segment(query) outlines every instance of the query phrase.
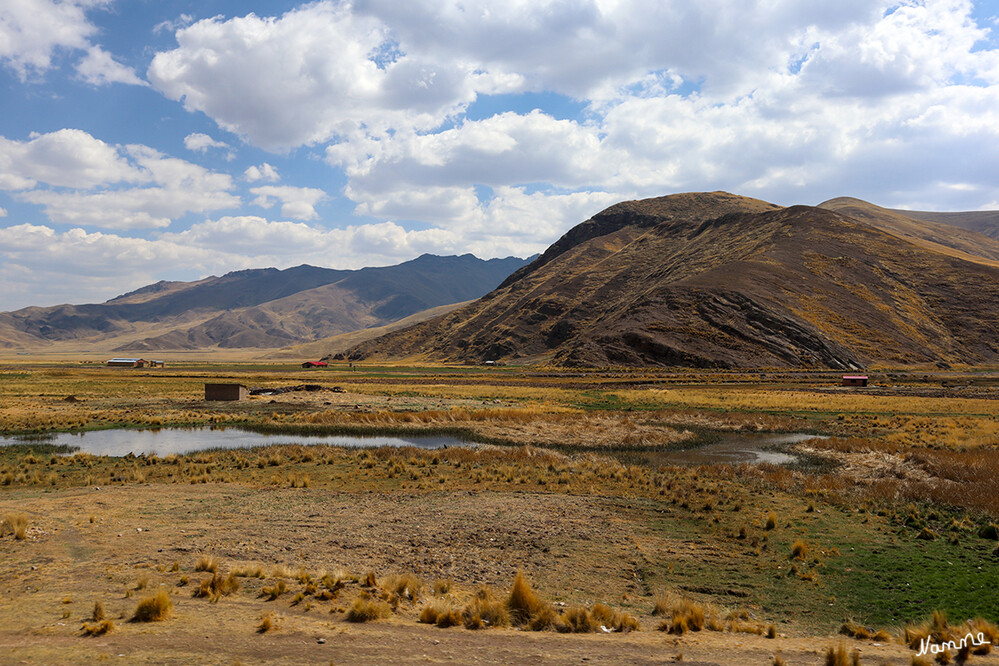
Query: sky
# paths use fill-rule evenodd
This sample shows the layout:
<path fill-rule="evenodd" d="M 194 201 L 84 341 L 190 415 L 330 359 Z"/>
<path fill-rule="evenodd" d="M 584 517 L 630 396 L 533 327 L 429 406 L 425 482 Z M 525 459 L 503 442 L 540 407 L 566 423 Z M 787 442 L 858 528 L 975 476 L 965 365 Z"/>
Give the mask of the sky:
<path fill-rule="evenodd" d="M 324 0 L 303 4 L 270 0 L 3 0 L 0 9 L 0 309 L 102 301 L 158 280 L 194 280 L 235 270 L 308 264 L 337 268 L 395 264 L 426 253 L 524 257 L 543 250 L 570 228 L 617 201 L 692 191 L 723 190 L 790 206 L 852 195 L 884 206 L 926 210 L 999 209 L 999 0 L 406 0 Z"/>

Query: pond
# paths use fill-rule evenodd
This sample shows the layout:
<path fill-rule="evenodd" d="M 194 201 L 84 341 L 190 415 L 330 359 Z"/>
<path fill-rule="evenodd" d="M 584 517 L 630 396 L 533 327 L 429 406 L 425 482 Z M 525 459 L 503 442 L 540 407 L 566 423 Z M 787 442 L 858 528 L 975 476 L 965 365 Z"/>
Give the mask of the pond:
<path fill-rule="evenodd" d="M 76 451 L 97 455 L 120 456 L 145 454 L 163 456 L 171 454 L 182 454 L 209 449 L 247 448 L 283 444 L 320 445 L 351 447 L 411 446 L 426 449 L 474 445 L 458 438 L 443 436 L 357 436 L 264 434 L 233 428 L 206 428 L 115 429 L 28 436 L 0 437 L 0 445 L 30 445 L 35 444 L 65 446 Z"/>
<path fill-rule="evenodd" d="M 47 445 L 62 446 L 74 451 L 107 456 L 182 454 L 209 449 L 248 448 L 280 444 L 321 445 L 361 448 L 386 446 L 397 447 L 409 446 L 426 449 L 478 446 L 473 442 L 456 437 L 415 435 L 388 436 L 308 435 L 257 433 L 231 427 L 198 428 L 114 429 L 29 436 L 0 437 L 0 445 Z M 675 450 L 605 450 L 609 454 L 626 464 L 647 466 L 757 463 L 792 464 L 799 461 L 799 456 L 786 452 L 788 445 L 812 439 L 817 436 L 800 433 L 730 433 L 722 433 L 710 443 L 692 448 Z"/>
<path fill-rule="evenodd" d="M 819 439 L 824 437 L 805 433 L 754 433 L 726 432 L 719 435 L 718 439 L 702 446 L 678 450 L 617 452 L 614 457 L 627 464 L 655 467 L 666 465 L 690 465 L 733 464 L 748 463 L 752 464 L 769 463 L 779 465 L 793 464 L 799 462 L 800 456 L 787 452 L 789 445 L 813 439 Z"/>

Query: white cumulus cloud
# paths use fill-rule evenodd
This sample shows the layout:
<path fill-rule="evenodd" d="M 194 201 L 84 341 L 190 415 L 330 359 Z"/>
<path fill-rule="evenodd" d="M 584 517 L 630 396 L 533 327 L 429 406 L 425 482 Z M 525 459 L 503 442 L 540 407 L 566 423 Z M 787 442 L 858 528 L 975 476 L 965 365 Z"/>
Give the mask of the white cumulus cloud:
<path fill-rule="evenodd" d="M 85 56 L 76 64 L 76 69 L 80 77 L 89 84 L 96 86 L 104 86 L 113 83 L 120 83 L 132 85 L 147 86 L 148 84 L 137 76 L 133 69 L 121 64 L 114 59 L 111 54 L 105 51 L 100 46 L 90 46 Z"/>
<path fill-rule="evenodd" d="M 276 200 L 281 202 L 281 214 L 285 216 L 303 220 L 312 220 L 318 217 L 314 207 L 320 202 L 328 198 L 324 191 L 314 188 L 310 188 L 287 186 L 261 186 L 259 187 L 251 188 L 250 192 L 258 197 L 252 203 L 265 208 L 270 208 Z"/>
<path fill-rule="evenodd" d="M 191 133 L 185 137 L 184 142 L 185 148 L 194 152 L 207 153 L 209 149 L 217 149 L 225 151 L 227 160 L 231 160 L 235 158 L 235 153 L 230 145 L 224 142 L 216 140 L 204 133 Z"/>
<path fill-rule="evenodd" d="M 351 5 L 317 1 L 276 18 L 262 18 L 252 14 L 231 19 L 209 18 L 177 31 L 178 48 L 155 55 L 146 74 L 155 88 L 171 99 L 180 100 L 188 110 L 204 112 L 223 127 L 266 149 L 281 150 L 322 141 L 364 126 L 375 132 L 396 127 L 431 128 L 475 97 L 469 82 L 471 68 L 459 62 L 439 63 L 399 54 L 386 24 L 351 12 Z"/>
<path fill-rule="evenodd" d="M 30 73 L 40 73 L 50 68 L 54 53 L 61 49 L 87 49 L 90 45 L 90 38 L 97 30 L 86 17 L 84 9 L 89 3 L 68 1 L 58 2 L 51 0 L 14 0 L 0 4 L 0 60 L 24 81 Z"/>
<path fill-rule="evenodd" d="M 174 219 L 190 212 L 204 212 L 239 206 L 240 199 L 231 192 L 234 183 L 231 177 L 164 154 L 143 145 L 111 146 L 80 130 L 64 129 L 20 142 L 0 137 L 0 187 L 20 191 L 15 195 L 21 200 L 43 206 L 47 217 L 54 222 L 124 229 L 166 227 Z"/>
<path fill-rule="evenodd" d="M 249 182 L 263 181 L 276 182 L 281 179 L 276 168 L 266 162 L 259 165 L 252 165 L 244 171 L 244 178 Z"/>

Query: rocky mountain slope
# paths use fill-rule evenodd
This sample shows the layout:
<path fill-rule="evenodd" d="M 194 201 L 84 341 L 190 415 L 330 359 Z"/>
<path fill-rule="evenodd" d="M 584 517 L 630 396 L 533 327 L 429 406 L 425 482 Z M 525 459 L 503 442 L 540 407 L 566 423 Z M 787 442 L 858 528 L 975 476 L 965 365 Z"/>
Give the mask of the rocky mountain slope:
<path fill-rule="evenodd" d="M 481 260 L 471 255 L 444 257 L 426 255 L 396 266 L 347 270 L 334 270 L 304 265 L 284 270 L 265 269 L 241 271 L 193 282 L 159 282 L 100 304 L 27 308 L 0 314 L 0 348 L 35 349 L 65 343 L 82 343 L 121 352 L 223 348 L 262 348 L 279 347 L 386 324 L 432 308 L 477 298 L 491 289 L 526 261 L 516 258 Z"/>
<path fill-rule="evenodd" d="M 617 204 L 569 231 L 537 260 L 513 273 L 500 287 L 475 302 L 446 315 L 359 345 L 349 352 L 355 357 L 409 357 L 455 361 L 545 360 L 566 365 L 678 365 L 700 367 L 803 367 L 860 368 L 870 364 L 975 363 L 999 361 L 999 343 L 993 333 L 999 328 L 999 242 L 984 235 L 916 220 L 857 200 L 784 208 L 756 200 L 718 192 L 685 194 Z"/>

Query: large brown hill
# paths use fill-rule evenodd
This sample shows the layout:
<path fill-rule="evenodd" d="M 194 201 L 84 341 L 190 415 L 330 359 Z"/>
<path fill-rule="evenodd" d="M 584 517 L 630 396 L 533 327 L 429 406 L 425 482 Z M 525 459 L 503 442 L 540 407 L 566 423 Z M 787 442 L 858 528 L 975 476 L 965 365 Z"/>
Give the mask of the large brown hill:
<path fill-rule="evenodd" d="M 999 308 L 999 243 L 985 236 L 943 225 L 932 226 L 888 210 L 889 217 L 869 208 L 857 217 L 826 208 L 799 206 L 784 208 L 756 200 L 718 192 L 676 195 L 615 205 L 569 231 L 537 260 L 514 273 L 498 289 L 456 311 L 360 345 L 350 351 L 354 357 L 416 357 L 431 360 L 464 361 L 546 360 L 565 365 L 678 365 L 700 367 L 806 367 L 857 368 L 871 364 L 976 363 L 999 361 Z"/>

